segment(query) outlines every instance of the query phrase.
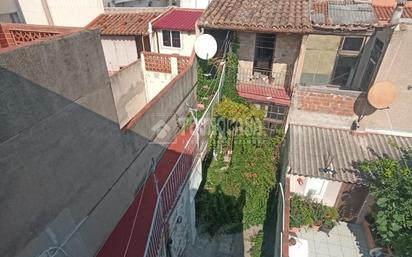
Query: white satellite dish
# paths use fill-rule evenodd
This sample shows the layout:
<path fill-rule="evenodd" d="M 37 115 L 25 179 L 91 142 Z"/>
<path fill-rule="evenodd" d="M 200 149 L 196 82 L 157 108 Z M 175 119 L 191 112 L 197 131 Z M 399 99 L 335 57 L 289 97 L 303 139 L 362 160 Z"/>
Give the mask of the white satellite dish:
<path fill-rule="evenodd" d="M 217 43 L 214 37 L 209 34 L 202 34 L 196 39 L 195 46 L 195 52 L 198 57 L 204 60 L 209 60 L 207 59 L 213 58 L 217 51 Z"/>

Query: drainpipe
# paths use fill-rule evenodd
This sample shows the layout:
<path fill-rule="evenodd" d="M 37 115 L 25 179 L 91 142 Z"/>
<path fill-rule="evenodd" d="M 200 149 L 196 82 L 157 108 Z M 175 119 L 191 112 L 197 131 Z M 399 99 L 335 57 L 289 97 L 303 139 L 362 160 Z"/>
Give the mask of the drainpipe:
<path fill-rule="evenodd" d="M 153 33 L 152 24 L 150 21 L 148 25 L 149 40 L 150 44 L 150 49 L 151 47 L 150 51 L 151 51 L 155 50 L 151 48 L 155 48 L 153 46 Z"/>
<path fill-rule="evenodd" d="M 406 1 L 404 0 L 398 0 L 397 3 L 396 9 L 394 11 L 390 20 L 390 23 L 389 23 L 391 26 L 399 24 L 400 20 L 404 10 L 404 5 L 405 7 Z"/>

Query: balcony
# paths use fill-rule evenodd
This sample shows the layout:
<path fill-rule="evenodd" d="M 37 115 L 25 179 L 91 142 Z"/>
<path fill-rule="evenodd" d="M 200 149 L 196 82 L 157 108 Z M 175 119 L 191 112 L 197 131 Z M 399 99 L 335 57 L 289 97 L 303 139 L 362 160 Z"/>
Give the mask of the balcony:
<path fill-rule="evenodd" d="M 292 93 L 292 89 L 291 84 L 292 74 L 287 72 L 274 72 L 265 70 L 251 69 L 244 69 L 240 68 L 242 69 L 238 69 L 237 78 L 237 84 L 236 88 L 240 96 L 249 99 L 253 101 L 258 101 L 271 102 L 276 104 L 285 105 L 289 105 Z"/>

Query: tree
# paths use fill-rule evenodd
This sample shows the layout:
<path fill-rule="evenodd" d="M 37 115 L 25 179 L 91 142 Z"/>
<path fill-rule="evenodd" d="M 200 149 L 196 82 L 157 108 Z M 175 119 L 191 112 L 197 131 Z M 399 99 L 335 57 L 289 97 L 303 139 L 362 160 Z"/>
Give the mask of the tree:
<path fill-rule="evenodd" d="M 373 209 L 373 213 L 375 220 L 376 230 L 379 236 L 382 237 L 383 241 L 395 250 L 397 256 L 412 256 L 412 176 L 410 167 L 412 163 L 412 150 L 403 150 L 403 158 L 399 161 L 386 157 L 382 157 L 377 160 L 360 162 L 357 167 L 365 177 L 370 190 L 370 194 L 375 200 L 375 205 Z"/>

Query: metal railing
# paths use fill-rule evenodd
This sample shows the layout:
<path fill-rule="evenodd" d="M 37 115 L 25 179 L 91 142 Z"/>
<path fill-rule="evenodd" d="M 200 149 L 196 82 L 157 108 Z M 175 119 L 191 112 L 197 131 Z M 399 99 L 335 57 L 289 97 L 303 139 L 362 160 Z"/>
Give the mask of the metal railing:
<path fill-rule="evenodd" d="M 190 136 L 188 141 L 167 178 L 162 188 L 156 190 L 158 194 L 154 214 L 151 223 L 151 227 L 146 245 L 144 257 L 154 257 L 158 256 L 159 251 L 163 250 L 165 233 L 164 228 L 165 223 L 167 220 L 179 198 L 181 192 L 191 174 L 194 165 L 207 145 L 208 136 L 211 125 L 214 106 L 220 101 L 220 92 L 224 82 L 225 70 L 225 65 L 224 63 L 222 70 L 221 76 L 219 80 L 219 84 L 218 89 L 206 109 L 201 118 L 195 122 L 195 127 Z"/>
<path fill-rule="evenodd" d="M 282 89 L 286 90 L 290 88 L 291 78 L 292 80 L 292 74 L 288 72 L 275 72 L 266 70 L 256 69 L 239 68 L 237 78 L 238 83 L 242 83 L 250 85 Z"/>

